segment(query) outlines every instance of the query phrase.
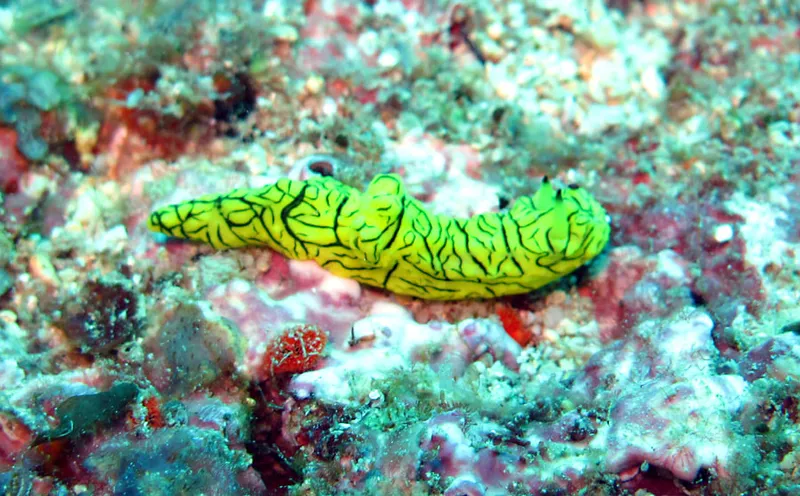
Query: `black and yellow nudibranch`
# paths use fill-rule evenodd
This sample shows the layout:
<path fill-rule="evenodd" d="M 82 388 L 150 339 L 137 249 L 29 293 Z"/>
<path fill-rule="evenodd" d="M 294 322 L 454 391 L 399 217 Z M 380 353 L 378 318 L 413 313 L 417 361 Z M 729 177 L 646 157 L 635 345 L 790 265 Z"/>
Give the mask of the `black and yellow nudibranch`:
<path fill-rule="evenodd" d="M 292 259 L 316 261 L 334 274 L 398 293 L 426 299 L 449 300 L 492 297 L 530 292 L 571 272 L 601 252 L 609 239 L 610 228 L 605 210 L 589 193 L 575 186 L 557 192 L 546 179 L 535 196 L 519 198 L 508 211 L 478 215 L 466 220 L 431 214 L 420 201 L 407 194 L 398 175 L 377 175 L 363 193 L 326 176 L 302 181 L 283 179 L 260 189 L 238 189 L 224 195 L 211 195 L 158 209 L 149 216 L 149 229 L 171 236 L 202 241 L 218 249 L 252 246 L 266 246 Z"/>

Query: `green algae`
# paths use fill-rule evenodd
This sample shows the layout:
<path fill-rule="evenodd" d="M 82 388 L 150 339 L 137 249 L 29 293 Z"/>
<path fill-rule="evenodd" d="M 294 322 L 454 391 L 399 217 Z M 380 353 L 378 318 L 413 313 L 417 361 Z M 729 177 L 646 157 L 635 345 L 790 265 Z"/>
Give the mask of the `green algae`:
<path fill-rule="evenodd" d="M 136 385 L 126 382 L 122 382 L 115 385 L 107 391 L 93 394 L 74 396 L 68 398 L 58 405 L 55 411 L 59 421 L 58 426 L 39 435 L 33 444 L 33 446 L 61 439 L 76 439 L 92 433 L 100 427 L 108 426 L 123 416 L 127 407 L 138 394 L 139 390 Z"/>

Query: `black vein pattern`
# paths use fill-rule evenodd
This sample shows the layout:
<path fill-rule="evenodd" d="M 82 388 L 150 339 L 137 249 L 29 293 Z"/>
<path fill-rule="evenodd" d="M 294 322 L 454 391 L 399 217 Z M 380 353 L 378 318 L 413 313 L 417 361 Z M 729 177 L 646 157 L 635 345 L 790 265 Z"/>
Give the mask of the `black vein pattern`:
<path fill-rule="evenodd" d="M 601 252 L 608 240 L 610 230 L 605 212 L 601 205 L 583 189 L 575 187 L 556 192 L 546 180 L 536 195 L 519 199 L 506 211 L 459 219 L 431 214 L 420 201 L 407 194 L 398 175 L 378 175 L 363 193 L 328 177 L 315 178 L 305 181 L 282 179 L 272 185 L 257 189 L 238 189 L 223 195 L 211 195 L 158 209 L 148 219 L 150 229 L 175 237 L 202 241 L 220 250 L 248 246 L 266 246 L 292 259 L 316 261 L 333 273 L 398 293 L 429 299 L 445 300 L 492 297 L 529 292 L 573 271 Z"/>

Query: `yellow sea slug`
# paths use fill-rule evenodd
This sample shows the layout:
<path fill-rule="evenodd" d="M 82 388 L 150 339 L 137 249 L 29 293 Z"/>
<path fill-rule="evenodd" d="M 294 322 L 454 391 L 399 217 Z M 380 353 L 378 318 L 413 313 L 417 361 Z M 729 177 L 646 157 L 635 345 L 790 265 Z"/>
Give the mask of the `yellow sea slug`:
<path fill-rule="evenodd" d="M 519 198 L 508 211 L 478 215 L 466 220 L 431 214 L 420 201 L 407 194 L 399 177 L 393 174 L 377 175 L 363 193 L 326 176 L 300 181 L 284 179 L 260 189 L 238 189 L 226 194 L 215 194 L 158 209 L 149 216 L 149 229 L 171 236 L 202 241 L 218 249 L 258 245 L 268 247 L 292 259 L 305 260 L 312 259 L 333 273 L 398 293 L 426 299 L 449 300 L 492 297 L 529 292 L 571 272 L 600 253 L 608 241 L 610 229 L 605 210 L 590 194 L 575 186 L 557 192 L 546 179 L 535 196 Z"/>

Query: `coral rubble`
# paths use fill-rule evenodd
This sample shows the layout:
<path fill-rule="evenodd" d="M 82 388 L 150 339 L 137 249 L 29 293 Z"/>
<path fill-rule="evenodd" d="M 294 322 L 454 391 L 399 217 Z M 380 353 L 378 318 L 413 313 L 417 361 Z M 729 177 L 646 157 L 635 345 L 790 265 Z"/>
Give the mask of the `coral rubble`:
<path fill-rule="evenodd" d="M 792 1 L 460 0 L 155 0 L 143 1 L 12 0 L 0 3 L 0 490 L 3 494 L 410 495 L 788 495 L 800 493 L 800 10 Z M 400 177 L 410 200 L 445 219 L 509 213 L 519 198 L 533 196 L 545 175 L 557 189 L 578 185 L 598 200 L 611 222 L 610 243 L 596 259 L 542 288 L 501 298 L 439 301 L 400 295 L 330 273 L 315 262 L 291 260 L 262 246 L 227 251 L 154 234 L 146 227 L 150 212 L 208 194 L 272 186 L 282 179 L 334 178 L 342 191 L 363 191 L 374 178 Z M 490 244 L 480 252 L 490 260 L 498 250 Z M 299 220 L 314 224 L 313 210 Z"/>

